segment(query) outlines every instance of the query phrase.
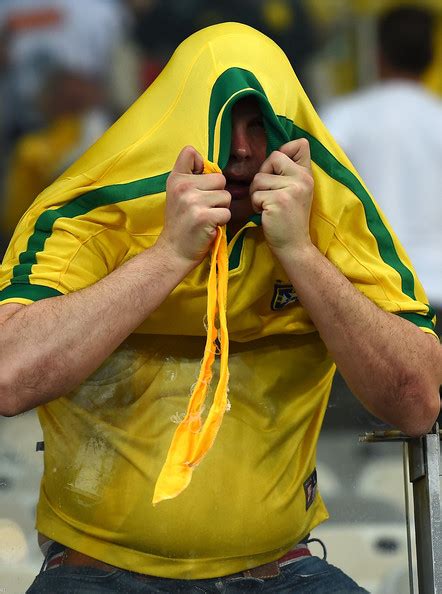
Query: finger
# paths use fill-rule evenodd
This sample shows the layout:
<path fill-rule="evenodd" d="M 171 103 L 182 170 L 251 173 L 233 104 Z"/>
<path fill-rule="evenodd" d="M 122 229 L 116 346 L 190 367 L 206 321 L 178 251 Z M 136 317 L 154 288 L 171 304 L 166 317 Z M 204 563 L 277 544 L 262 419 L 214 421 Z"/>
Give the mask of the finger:
<path fill-rule="evenodd" d="M 281 189 L 287 186 L 287 180 L 285 176 L 259 172 L 255 176 L 250 187 L 250 195 L 257 191 L 270 190 L 274 190 Z"/>
<path fill-rule="evenodd" d="M 191 209 L 194 214 L 201 213 L 205 213 L 210 210 L 216 208 L 230 208 L 231 196 L 229 192 L 225 191 L 202 191 L 191 187 L 192 191 L 178 195 L 178 201 L 175 203 L 181 207 L 181 212 L 189 212 Z"/>
<path fill-rule="evenodd" d="M 210 173 L 212 174 L 196 175 L 194 176 L 193 180 L 198 188 L 202 190 L 224 190 L 226 184 L 226 180 L 225 176 L 221 173 Z"/>
<path fill-rule="evenodd" d="M 266 210 L 267 206 L 274 202 L 273 197 L 272 191 L 257 191 L 252 194 L 251 199 L 252 205 L 255 212 L 259 214 Z"/>
<path fill-rule="evenodd" d="M 286 155 L 295 163 L 299 165 L 311 169 L 311 161 L 310 148 L 309 141 L 305 138 L 301 138 L 296 140 L 289 142 L 283 145 L 279 149 L 279 151 Z"/>
<path fill-rule="evenodd" d="M 229 192 L 225 191 L 202 191 L 201 194 L 201 204 L 210 208 L 224 207 L 227 208 L 230 206 L 231 200 L 231 196 Z"/>
<path fill-rule="evenodd" d="M 167 181 L 167 189 L 174 194 L 179 195 L 184 195 L 196 190 L 205 191 L 214 191 L 223 192 L 226 184 L 226 180 L 223 174 L 211 174 L 201 175 L 187 174 L 172 172 Z"/>
<path fill-rule="evenodd" d="M 178 173 L 189 174 L 202 174 L 204 167 L 204 163 L 203 158 L 197 150 L 193 147 L 189 145 L 183 148 L 179 154 L 176 161 L 174 166 L 172 172 Z"/>
<path fill-rule="evenodd" d="M 269 156 L 263 163 L 261 166 L 260 171 L 262 173 L 277 175 L 281 176 L 294 174 L 295 170 L 296 170 L 294 161 L 290 157 L 284 153 L 280 151 L 273 151 Z"/>
<path fill-rule="evenodd" d="M 222 226 L 226 224 L 230 221 L 231 217 L 231 211 L 227 208 L 215 208 L 210 210 L 210 217 L 211 223 L 215 226 Z"/>

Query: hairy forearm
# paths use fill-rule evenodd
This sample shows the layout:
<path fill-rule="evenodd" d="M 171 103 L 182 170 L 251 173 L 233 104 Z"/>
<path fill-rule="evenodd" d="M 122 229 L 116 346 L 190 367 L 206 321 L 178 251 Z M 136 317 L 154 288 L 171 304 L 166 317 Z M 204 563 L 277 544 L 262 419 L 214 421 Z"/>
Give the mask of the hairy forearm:
<path fill-rule="evenodd" d="M 366 408 L 378 417 L 411 435 L 420 434 L 430 429 L 439 411 L 439 386 L 442 381 L 442 348 L 435 340 L 410 323 L 395 315 L 384 312 L 353 287 L 349 281 L 312 245 L 297 253 L 285 253 L 276 254 L 284 267 L 303 305 L 306 309 L 350 388 Z"/>
<path fill-rule="evenodd" d="M 77 386 L 93 372 L 164 300 L 189 271 L 189 264 L 172 253 L 154 246 L 131 260 L 92 286 L 71 294 L 43 300 L 22 308 L 2 324 L 0 340 L 0 413 L 7 415 L 17 414 L 65 394 Z"/>

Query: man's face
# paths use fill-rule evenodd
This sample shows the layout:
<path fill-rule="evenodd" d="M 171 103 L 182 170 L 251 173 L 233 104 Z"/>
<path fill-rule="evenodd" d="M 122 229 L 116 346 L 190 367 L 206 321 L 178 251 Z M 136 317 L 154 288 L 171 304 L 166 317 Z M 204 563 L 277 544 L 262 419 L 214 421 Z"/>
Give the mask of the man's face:
<path fill-rule="evenodd" d="M 235 232 L 246 221 L 253 212 L 249 194 L 249 187 L 255 175 L 259 170 L 266 157 L 267 140 L 260 109 L 257 100 L 252 97 L 248 97 L 237 101 L 232 110 L 232 137 L 229 161 L 223 171 L 227 181 L 226 190 L 230 192 L 232 199 L 230 210 L 232 214 L 231 227 Z"/>

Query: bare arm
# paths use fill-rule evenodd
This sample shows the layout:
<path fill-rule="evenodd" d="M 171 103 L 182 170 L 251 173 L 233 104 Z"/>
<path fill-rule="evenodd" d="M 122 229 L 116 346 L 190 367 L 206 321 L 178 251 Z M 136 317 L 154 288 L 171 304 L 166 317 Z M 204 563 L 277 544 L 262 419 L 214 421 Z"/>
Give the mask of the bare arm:
<path fill-rule="evenodd" d="M 440 410 L 439 386 L 442 382 L 442 348 L 434 337 L 427 334 L 411 323 L 395 315 L 383 311 L 356 289 L 314 246 L 301 253 L 287 254 L 282 260 L 289 277 L 338 367 L 350 388 L 368 410 L 378 417 L 411 435 L 419 435 L 430 430 Z"/>
<path fill-rule="evenodd" d="M 228 209 L 230 197 L 224 190 L 225 180 L 221 174 L 193 175 L 193 171 L 202 171 L 202 159 L 194 149 L 188 147 L 181 152 L 168 183 L 165 227 L 156 244 L 93 285 L 75 293 L 43 300 L 27 306 L 7 304 L 0 308 L 0 414 L 10 416 L 54 399 L 76 387 L 86 378 L 156 309 L 187 274 L 204 258 L 215 236 L 217 225 L 225 224 L 231 215 Z"/>
<path fill-rule="evenodd" d="M 153 247 L 130 261 L 96 284 L 81 291 L 67 295 L 43 300 L 15 311 L 1 326 L 0 391 L 0 412 L 5 415 L 16 414 L 57 397 L 77 386 L 95 370 L 104 360 L 165 298 L 187 272 L 182 264 L 171 255 L 167 258 Z M 6 309 L 11 306 L 6 305 L 1 309 Z"/>
<path fill-rule="evenodd" d="M 262 213 L 264 231 L 270 247 L 285 269 L 303 305 L 309 314 L 348 385 L 365 407 L 377 416 L 411 435 L 419 435 L 430 429 L 440 410 L 439 387 L 442 382 L 442 348 L 438 341 L 407 321 L 381 310 L 354 287 L 316 248 L 311 242 L 308 229 L 313 185 L 307 141 L 295 141 L 281 147 L 281 152 L 274 153 L 263 165 L 262 172 L 256 177 L 252 188 L 255 208 Z"/>

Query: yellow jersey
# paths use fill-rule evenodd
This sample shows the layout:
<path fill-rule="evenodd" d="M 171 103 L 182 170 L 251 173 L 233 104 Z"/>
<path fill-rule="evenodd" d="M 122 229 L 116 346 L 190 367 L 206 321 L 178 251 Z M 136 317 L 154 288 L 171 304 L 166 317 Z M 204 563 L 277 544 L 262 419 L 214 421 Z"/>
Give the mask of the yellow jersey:
<path fill-rule="evenodd" d="M 191 579 L 221 576 L 277 559 L 328 516 L 317 486 L 315 452 L 335 367 L 306 310 L 301 305 L 285 273 L 266 245 L 259 216 L 253 216 L 229 242 L 229 275 L 227 317 L 230 339 L 230 411 L 226 413 L 213 447 L 195 471 L 190 486 L 176 498 L 152 507 L 153 489 L 175 429 L 184 414 L 191 388 L 197 377 L 204 346 L 208 258 L 198 266 L 88 380 L 72 392 L 38 408 L 45 441 L 45 467 L 37 513 L 37 528 L 41 533 L 75 549 L 124 569 L 165 577 Z M 384 310 L 401 315 L 427 332 L 433 332 L 434 314 L 404 250 L 350 162 L 321 123 L 282 51 L 263 34 L 238 23 L 226 23 L 201 30 L 182 43 L 158 79 L 91 149 L 36 200 L 18 225 L 0 272 L 0 302 L 26 303 L 79 290 L 98 281 L 129 259 L 153 245 L 162 229 L 166 180 L 182 147 L 190 143 L 207 159 L 224 168 L 229 156 L 232 105 L 243 96 L 255 95 L 262 109 L 270 152 L 291 139 L 305 137 L 310 141 L 315 188 L 310 227 L 313 243 L 366 296 Z"/>

